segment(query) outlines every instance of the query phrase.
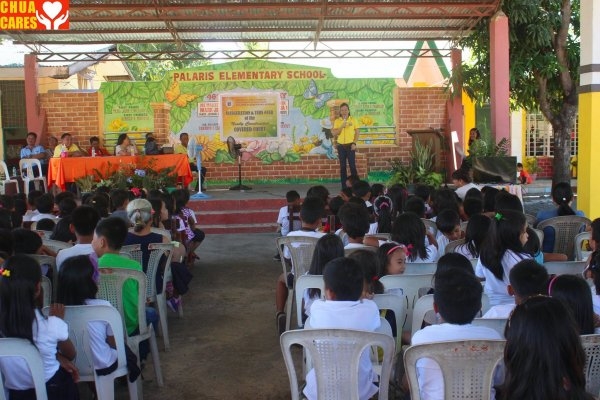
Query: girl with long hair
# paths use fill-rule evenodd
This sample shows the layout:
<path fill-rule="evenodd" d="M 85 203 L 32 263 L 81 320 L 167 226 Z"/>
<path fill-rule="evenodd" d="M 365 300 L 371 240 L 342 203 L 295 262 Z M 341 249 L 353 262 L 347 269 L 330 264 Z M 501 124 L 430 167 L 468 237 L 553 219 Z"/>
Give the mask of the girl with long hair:
<path fill-rule="evenodd" d="M 535 296 L 516 306 L 507 323 L 505 332 L 506 344 L 504 355 L 505 379 L 501 391 L 501 399 L 506 400 L 520 399 L 537 400 L 567 400 L 592 399 L 593 397 L 585 392 L 585 377 L 584 373 L 585 353 L 582 347 L 577 326 L 570 311 L 560 300 L 544 296 Z"/>
<path fill-rule="evenodd" d="M 491 305 L 510 304 L 515 300 L 507 293 L 507 287 L 509 283 L 509 273 L 513 266 L 521 260 L 533 258 L 530 254 L 526 252 L 524 246 L 528 239 L 527 226 L 525 215 L 520 212 L 509 210 L 500 210 L 495 214 L 481 248 L 478 262 L 476 268 L 476 275 L 480 278 L 485 278 L 484 292 L 488 295 Z"/>

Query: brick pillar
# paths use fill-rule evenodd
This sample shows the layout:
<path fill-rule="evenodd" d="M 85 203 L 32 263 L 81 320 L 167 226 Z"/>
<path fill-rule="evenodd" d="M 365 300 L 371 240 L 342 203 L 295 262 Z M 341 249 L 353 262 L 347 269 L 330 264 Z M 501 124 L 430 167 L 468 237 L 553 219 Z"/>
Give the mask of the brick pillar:
<path fill-rule="evenodd" d="M 40 113 L 40 109 L 38 101 L 38 62 L 35 54 L 25 54 L 24 59 L 25 89 L 27 124 L 27 128 L 29 132 L 34 132 L 38 134 L 36 144 L 40 144 L 43 133 L 43 123 L 45 115 L 44 113 Z"/>
<path fill-rule="evenodd" d="M 162 145 L 168 143 L 167 137 L 168 137 L 170 130 L 170 116 L 171 104 L 167 103 L 150 103 L 151 106 L 154 112 L 154 136 L 158 144 Z"/>

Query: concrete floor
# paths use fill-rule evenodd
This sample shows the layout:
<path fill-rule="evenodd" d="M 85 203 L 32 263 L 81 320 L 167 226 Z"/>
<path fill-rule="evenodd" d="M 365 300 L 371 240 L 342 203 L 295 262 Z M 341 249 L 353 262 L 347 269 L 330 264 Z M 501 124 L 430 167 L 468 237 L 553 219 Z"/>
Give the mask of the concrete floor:
<path fill-rule="evenodd" d="M 171 351 L 167 353 L 162 350 L 162 339 L 158 338 L 165 385 L 162 389 L 156 386 L 150 364 L 145 370 L 144 397 L 149 400 L 169 398 L 188 399 L 290 399 L 287 375 L 281 354 L 275 326 L 275 282 L 282 269 L 281 264 L 271 259 L 275 252 L 275 233 L 244 235 L 209 235 L 197 252 L 200 258 L 196 263 L 192 271 L 194 275 L 188 294 L 184 296 L 184 316 L 180 320 L 172 312 L 169 319 Z"/>

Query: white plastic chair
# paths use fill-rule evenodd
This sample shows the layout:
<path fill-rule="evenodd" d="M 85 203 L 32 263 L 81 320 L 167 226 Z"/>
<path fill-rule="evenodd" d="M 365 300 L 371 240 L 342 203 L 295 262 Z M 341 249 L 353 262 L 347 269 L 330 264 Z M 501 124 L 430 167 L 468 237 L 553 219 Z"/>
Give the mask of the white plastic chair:
<path fill-rule="evenodd" d="M 406 311 L 406 318 L 403 327 L 397 330 L 411 331 L 413 309 L 418 298 L 418 293 L 420 288 L 431 288 L 433 274 L 411 275 L 402 274 L 404 275 L 389 275 L 383 276 L 380 280 L 386 290 L 400 288 L 403 290 L 404 303 Z"/>
<path fill-rule="evenodd" d="M 465 239 L 458 239 L 448 243 L 445 247 L 444 252 L 444 254 L 451 253 L 455 251 L 456 247 L 465 243 Z"/>
<path fill-rule="evenodd" d="M 378 251 L 378 248 L 373 246 L 363 246 L 361 247 L 356 247 L 352 248 L 344 249 L 344 256 L 347 257 L 351 255 L 353 253 L 360 250 L 364 250 L 369 251 L 375 253 Z"/>
<path fill-rule="evenodd" d="M 416 303 L 413 310 L 411 333 L 411 339 L 418 330 L 420 330 L 426 315 L 429 311 L 433 312 L 434 295 L 430 294 L 431 295 L 425 295 L 419 298 Z M 482 315 L 489 310 L 490 306 L 489 300 L 488 296 L 484 293 L 482 293 L 481 308 L 480 315 Z"/>
<path fill-rule="evenodd" d="M 325 290 L 324 280 L 322 275 L 302 275 L 296 280 L 295 287 L 295 296 L 297 323 L 300 328 L 303 326 L 302 317 L 302 305 L 303 297 L 305 290 L 310 289 L 316 288 L 321 290 L 321 298 L 324 298 L 325 294 L 324 290 Z"/>
<path fill-rule="evenodd" d="M 402 333 L 402 327 L 406 318 L 406 312 L 404 302 L 400 297 L 392 294 L 376 294 L 373 296 L 373 300 L 377 305 L 380 311 L 383 310 L 390 310 L 394 312 L 397 333 L 396 340 L 396 349 L 401 349 Z M 391 325 L 390 327 L 390 333 L 391 331 Z M 386 322 L 388 321 L 384 319 Z"/>
<path fill-rule="evenodd" d="M 123 286 L 126 281 L 131 279 L 137 282 L 138 288 L 138 335 L 127 336 L 127 344 L 140 360 L 139 349 L 139 343 L 145 340 L 149 340 L 151 353 L 158 386 L 162 387 L 164 385 L 155 333 L 152 325 L 146 322 L 145 308 L 146 302 L 146 276 L 142 271 L 114 268 L 99 268 L 100 277 L 98 297 L 109 301 L 119 312 L 123 321 L 124 328 L 125 330 L 125 321 L 123 299 Z M 142 394 L 141 384 L 141 380 L 138 380 L 138 395 Z"/>
<path fill-rule="evenodd" d="M 25 360 L 28 366 L 32 376 L 37 400 L 47 400 L 47 395 L 45 383 L 45 378 L 43 362 L 42 358 L 38 350 L 32 343 L 25 339 L 15 338 L 0 338 L 0 358 L 9 357 L 19 357 Z M 4 383 L 0 373 L 0 382 L 2 385 L 2 389 L 0 389 L 0 400 L 5 400 Z M 5 374 L 6 370 L 1 372 Z"/>
<path fill-rule="evenodd" d="M 534 228 L 537 221 L 537 217 L 534 215 L 529 214 L 525 214 L 527 225 L 528 223 L 529 227 Z"/>
<path fill-rule="evenodd" d="M 284 277 L 287 277 L 290 272 L 294 270 L 294 288 L 298 278 L 308 272 L 318 238 L 302 236 L 287 236 L 277 238 L 277 247 L 280 256 L 283 269 Z M 291 315 L 295 297 L 293 288 L 288 288 L 289 291 L 286 303 L 286 330 L 290 330 L 291 320 Z M 284 248 L 287 248 L 291 257 L 292 270 L 289 269 L 284 256 Z"/>
<path fill-rule="evenodd" d="M 382 241 L 390 241 L 391 239 L 391 234 L 389 233 L 377 233 L 373 234 L 367 234 L 366 233 L 365 238 L 375 238 Z"/>
<path fill-rule="evenodd" d="M 434 236 L 432 237 L 436 237 L 437 235 L 438 230 L 437 227 L 436 222 L 429 219 L 423 218 L 421 218 L 425 226 L 427 232 L 431 233 Z"/>
<path fill-rule="evenodd" d="M 437 264 L 435 261 L 431 263 L 405 263 L 405 270 L 403 275 L 415 275 L 430 274 L 434 274 L 437 268 Z"/>
<path fill-rule="evenodd" d="M 148 245 L 149 256 L 148 263 L 145 274 L 146 278 L 146 298 L 151 302 L 156 303 L 160 322 L 159 326 L 166 352 L 170 350 L 170 342 L 168 329 L 166 295 L 166 285 L 168 280 L 172 280 L 171 267 L 171 261 L 174 244 L 168 243 L 152 243 Z M 122 247 L 120 252 L 129 254 L 131 258 L 137 261 L 142 265 L 143 253 L 139 244 L 127 245 Z M 159 270 L 161 265 L 165 266 L 163 276 L 161 294 L 157 293 L 156 286 L 156 275 L 161 272 Z M 164 264 L 161 261 L 164 255 L 165 259 Z"/>
<path fill-rule="evenodd" d="M 585 240 L 589 241 L 591 238 L 591 232 L 587 231 L 578 234 L 575 236 L 574 243 L 575 261 L 586 261 L 588 257 L 593 251 L 585 250 L 583 248 L 583 244 Z"/>
<path fill-rule="evenodd" d="M 542 245 L 544 238 L 544 232 L 542 230 L 534 228 L 531 229 L 535 232 L 535 233 L 537 236 L 540 243 L 540 247 Z"/>
<path fill-rule="evenodd" d="M 27 256 L 36 260 L 40 266 L 45 265 L 52 270 L 52 283 L 50 288 L 53 292 L 50 292 L 51 300 L 56 298 L 58 279 L 58 273 L 56 263 L 56 258 L 52 256 L 46 255 L 32 254 L 28 254 Z M 41 273 L 44 274 L 43 268 Z"/>
<path fill-rule="evenodd" d="M 425 295 L 419 298 L 416 302 L 414 307 L 412 316 L 411 333 L 411 339 L 417 331 L 421 329 L 426 313 L 434 310 L 433 305 L 434 300 L 434 296 L 430 294 L 431 295 Z"/>
<path fill-rule="evenodd" d="M 171 240 L 172 238 L 171 232 L 169 230 L 161 228 L 153 227 L 151 227 L 151 232 L 153 233 L 157 233 L 161 235 L 165 236 Z M 134 228 L 129 228 L 129 231 L 132 232 L 134 231 Z"/>
<path fill-rule="evenodd" d="M 37 159 L 21 159 L 19 162 L 19 169 L 21 172 L 23 183 L 24 190 L 25 194 L 29 194 L 29 186 L 32 181 L 36 190 L 41 190 L 47 193 L 47 182 L 45 177 L 43 176 L 42 171 L 41 162 Z M 38 182 L 42 182 L 43 188 L 39 189 Z M 37 174 L 35 170 L 33 167 L 37 167 Z"/>
<path fill-rule="evenodd" d="M 543 264 L 547 271 L 549 275 L 559 275 L 568 274 L 581 276 L 586 266 L 586 261 L 554 261 L 550 262 L 546 262 Z"/>
<path fill-rule="evenodd" d="M 20 194 L 19 181 L 15 179 L 11 179 L 8 168 L 5 162 L 4 161 L 0 161 L 0 173 L 3 177 L 2 181 L 5 186 L 8 183 L 14 183 L 16 187 L 16 192 Z"/>
<path fill-rule="evenodd" d="M 404 355 L 404 364 L 410 387 L 411 400 L 421 400 L 417 377 L 416 364 L 418 359 L 425 358 L 433 359 L 440 367 L 442 371 L 445 396 L 445 400 L 474 399 L 489 400 L 493 383 L 493 378 L 496 367 L 503 357 L 505 344 L 505 340 L 470 340 L 466 341 L 451 341 L 417 345 L 408 347 Z"/>
<path fill-rule="evenodd" d="M 44 237 L 42 237 L 42 239 L 43 245 L 54 251 L 58 253 L 60 250 L 69 248 L 73 246 L 73 244 L 56 240 L 48 239 Z"/>
<path fill-rule="evenodd" d="M 581 335 L 581 340 L 582 346 L 586 354 L 586 360 L 584 370 L 586 381 L 586 391 L 591 394 L 596 398 L 598 398 L 600 391 L 600 335 L 596 334 L 590 335 Z"/>
<path fill-rule="evenodd" d="M 53 290 L 53 286 L 49 278 L 45 276 L 42 276 L 41 283 L 41 285 L 43 293 L 43 307 L 46 307 L 50 305 L 52 300 Z"/>
<path fill-rule="evenodd" d="M 128 375 L 125 348 L 125 336 L 121 316 L 115 308 L 102 305 L 85 305 L 81 306 L 66 306 L 64 319 L 69 327 L 69 338 L 75 346 L 77 351 L 75 363 L 79 371 L 80 381 L 94 381 L 98 400 L 114 400 L 114 378 Z M 94 321 L 106 321 L 110 326 L 113 332 L 116 344 L 118 368 L 110 374 L 102 376 L 97 375 L 93 362 L 93 356 L 89 341 L 88 323 Z M 137 385 L 127 380 L 130 400 L 138 399 Z"/>
<path fill-rule="evenodd" d="M 569 260 L 574 260 L 574 246 L 575 236 L 583 230 L 587 225 L 591 224 L 590 218 L 574 215 L 568 216 L 560 216 L 547 219 L 539 222 L 536 228 L 543 231 L 547 228 L 554 230 L 555 237 L 553 251 L 551 252 L 566 254 Z"/>
<path fill-rule="evenodd" d="M 381 373 L 379 381 L 379 400 L 387 399 L 392 360 L 395 353 L 395 343 L 393 338 L 386 334 L 363 331 L 336 329 L 307 329 L 284 332 L 280 337 L 281 347 L 289 377 L 292 400 L 297 400 L 301 398 L 301 390 L 299 386 L 297 373 L 291 350 L 292 345 L 299 344 L 310 354 L 315 371 L 319 400 L 358 400 L 358 366 L 361 355 L 365 349 L 371 346 L 377 346 L 383 349 L 383 359 L 381 363 Z"/>
<path fill-rule="evenodd" d="M 504 318 L 476 318 L 472 321 L 473 325 L 489 327 L 497 331 L 500 335 L 504 337 L 504 333 L 505 329 L 508 319 Z"/>

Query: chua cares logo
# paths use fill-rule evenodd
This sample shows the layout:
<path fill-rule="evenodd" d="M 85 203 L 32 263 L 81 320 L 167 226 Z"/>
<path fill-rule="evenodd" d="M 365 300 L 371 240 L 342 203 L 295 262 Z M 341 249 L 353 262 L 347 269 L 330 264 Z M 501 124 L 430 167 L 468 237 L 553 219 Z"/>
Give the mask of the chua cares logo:
<path fill-rule="evenodd" d="M 69 30 L 69 0 L 56 0 L 52 1 L 46 0 L 24 1 L 20 1 L 0 0 L 0 30 Z"/>

